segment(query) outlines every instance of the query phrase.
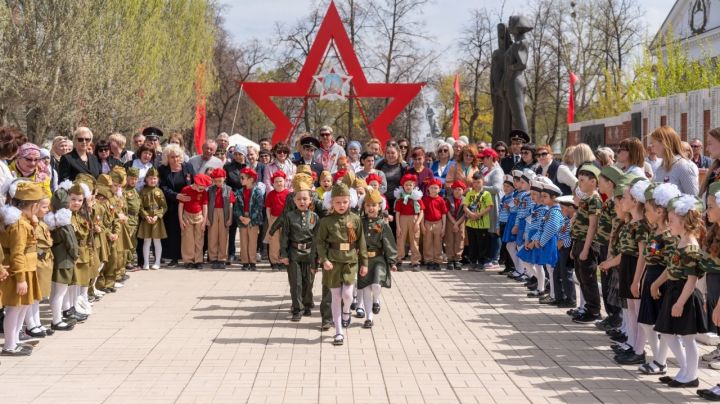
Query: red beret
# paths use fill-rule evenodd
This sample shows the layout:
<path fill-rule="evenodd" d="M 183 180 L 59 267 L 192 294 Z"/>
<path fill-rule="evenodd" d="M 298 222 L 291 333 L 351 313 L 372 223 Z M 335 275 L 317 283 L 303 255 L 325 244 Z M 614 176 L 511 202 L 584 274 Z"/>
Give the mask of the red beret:
<path fill-rule="evenodd" d="M 313 182 L 316 182 L 317 180 L 317 173 L 313 171 L 311 174 Z"/>
<path fill-rule="evenodd" d="M 441 188 L 442 190 L 442 183 L 440 179 L 436 178 L 432 178 L 427 181 L 427 187 L 429 187 L 433 185 L 435 185 Z"/>
<path fill-rule="evenodd" d="M 479 153 L 479 157 L 483 158 L 484 157 L 493 157 L 491 158 L 496 159 L 498 158 L 498 154 L 497 153 L 494 149 L 490 148 L 486 148 L 481 152 Z"/>
<path fill-rule="evenodd" d="M 406 182 L 411 181 L 417 183 L 417 176 L 412 174 L 408 174 L 410 173 L 403 175 L 402 179 L 401 177 L 400 185 L 403 186 Z"/>
<path fill-rule="evenodd" d="M 338 170 L 333 176 L 333 183 L 337 183 L 340 180 L 347 174 L 347 170 Z"/>
<path fill-rule="evenodd" d="M 466 190 L 467 188 L 466 184 L 462 181 L 461 180 L 457 180 L 452 183 L 452 189 L 459 188 Z"/>
<path fill-rule="evenodd" d="M 242 169 L 241 168 L 240 173 L 241 175 L 245 175 L 245 176 L 253 178 L 254 181 L 257 181 L 258 176 L 256 171 L 248 167 L 246 167 Z"/>
<path fill-rule="evenodd" d="M 367 184 L 368 184 L 373 181 L 377 181 L 380 184 L 382 184 L 382 179 L 378 174 L 372 173 L 367 176 L 365 180 Z"/>
<path fill-rule="evenodd" d="M 214 168 L 210 173 L 210 177 L 214 179 L 219 178 L 226 178 L 227 175 L 224 169 L 220 168 Z"/>
<path fill-rule="evenodd" d="M 287 176 L 284 171 L 280 170 L 277 170 L 271 177 L 271 181 L 274 182 L 276 178 L 280 178 L 287 179 Z"/>
<path fill-rule="evenodd" d="M 211 185 L 212 181 L 210 177 L 204 174 L 198 174 L 194 176 L 194 183 L 198 185 L 206 187 Z"/>

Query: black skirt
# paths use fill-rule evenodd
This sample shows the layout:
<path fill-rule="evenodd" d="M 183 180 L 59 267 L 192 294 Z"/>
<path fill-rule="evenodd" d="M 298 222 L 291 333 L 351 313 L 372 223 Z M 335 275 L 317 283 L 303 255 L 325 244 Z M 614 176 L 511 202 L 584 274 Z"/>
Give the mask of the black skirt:
<path fill-rule="evenodd" d="M 622 254 L 618 273 L 619 277 L 619 297 L 625 299 L 636 299 L 631 292 L 631 288 L 634 278 L 638 257 L 625 254 Z"/>
<path fill-rule="evenodd" d="M 665 268 L 660 265 L 648 265 L 643 278 L 642 285 L 638 322 L 643 324 L 654 325 L 657 320 L 666 289 L 666 285 L 664 283 L 660 288 L 661 295 L 660 299 L 653 299 L 650 289 L 652 284 L 663 272 Z"/>
<path fill-rule="evenodd" d="M 655 325 L 654 330 L 660 333 L 678 335 L 689 335 L 707 333 L 706 315 L 704 311 L 702 296 L 696 288 L 685 304 L 681 316 L 676 318 L 671 315 L 672 307 L 680 296 L 687 280 L 668 280 L 667 286 L 658 317 Z"/>
<path fill-rule="evenodd" d="M 608 273 L 609 281 L 607 301 L 610 305 L 617 307 L 623 308 L 627 308 L 625 300 L 619 296 L 619 267 L 612 267 Z"/>

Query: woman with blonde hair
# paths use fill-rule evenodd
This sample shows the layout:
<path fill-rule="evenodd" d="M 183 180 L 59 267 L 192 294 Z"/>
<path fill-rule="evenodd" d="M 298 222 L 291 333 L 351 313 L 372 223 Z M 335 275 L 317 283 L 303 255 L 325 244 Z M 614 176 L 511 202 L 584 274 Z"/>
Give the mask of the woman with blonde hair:
<path fill-rule="evenodd" d="M 615 155 L 613 150 L 608 147 L 603 147 L 598 148 L 595 154 L 601 168 L 607 166 L 615 164 Z"/>
<path fill-rule="evenodd" d="M 474 173 L 478 171 L 480 162 L 477 148 L 473 145 L 463 146 L 459 154 L 455 156 L 455 164 L 449 171 L 446 177 L 446 183 L 451 184 L 459 180 L 464 182 L 468 187 L 472 185 L 472 178 Z"/>
<path fill-rule="evenodd" d="M 112 157 L 118 160 L 123 164 L 133 160 L 133 152 L 126 150 L 125 147 L 127 143 L 127 138 L 123 134 L 115 132 L 108 136 L 107 141 L 108 141 Z"/>
<path fill-rule="evenodd" d="M 697 195 L 699 190 L 699 175 L 697 166 L 691 161 L 685 157 L 680 137 L 673 128 L 663 125 L 654 130 L 651 134 L 648 140 L 648 148 L 663 158 L 662 164 L 657 170 L 653 181 L 663 183 L 667 182 L 672 183 L 678 186 L 682 193 L 692 195 Z"/>
<path fill-rule="evenodd" d="M 579 143 L 581 144 L 576 145 L 573 151 L 572 156 L 576 170 L 580 168 L 583 164 L 590 163 L 595 163 L 596 158 L 594 153 L 588 144 L 584 143 Z"/>

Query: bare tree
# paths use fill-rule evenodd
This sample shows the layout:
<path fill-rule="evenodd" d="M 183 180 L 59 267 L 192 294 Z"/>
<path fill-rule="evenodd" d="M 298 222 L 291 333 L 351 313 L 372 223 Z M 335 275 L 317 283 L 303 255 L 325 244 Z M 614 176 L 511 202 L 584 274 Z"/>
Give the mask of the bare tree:
<path fill-rule="evenodd" d="M 470 99 L 462 102 L 469 106 L 471 112 L 464 120 L 467 127 L 467 133 L 470 138 L 477 138 L 482 133 L 476 133 L 476 123 L 481 113 L 487 110 L 487 102 L 481 103 L 479 98 L 489 96 L 490 92 L 489 85 L 489 72 L 492 53 L 494 36 L 493 31 L 495 26 L 491 22 L 487 9 L 472 11 L 470 21 L 461 34 L 460 45 L 463 87 L 470 89 Z"/>

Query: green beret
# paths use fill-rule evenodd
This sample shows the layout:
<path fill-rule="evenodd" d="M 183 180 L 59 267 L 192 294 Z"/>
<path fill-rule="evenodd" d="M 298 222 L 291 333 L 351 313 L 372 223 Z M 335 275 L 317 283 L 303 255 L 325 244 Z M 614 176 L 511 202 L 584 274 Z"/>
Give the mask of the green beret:
<path fill-rule="evenodd" d="M 139 169 L 135 167 L 131 167 L 127 169 L 127 176 L 130 177 L 138 178 L 139 176 Z"/>
<path fill-rule="evenodd" d="M 713 196 L 719 192 L 720 192 L 720 180 L 709 185 L 708 190 L 708 195 L 713 195 Z"/>
<path fill-rule="evenodd" d="M 625 176 L 625 175 L 620 169 L 616 167 L 611 165 L 607 165 L 600 170 L 600 175 L 604 177 L 615 185 L 616 185 L 622 182 Z"/>
<path fill-rule="evenodd" d="M 600 169 L 592 163 L 584 163 L 578 170 L 578 176 L 582 174 L 588 175 L 595 178 L 596 179 L 598 179 L 600 175 Z"/>
<path fill-rule="evenodd" d="M 341 182 L 332 186 L 331 197 L 340 197 L 345 196 L 349 197 L 350 193 L 349 189 L 347 185 Z"/>

